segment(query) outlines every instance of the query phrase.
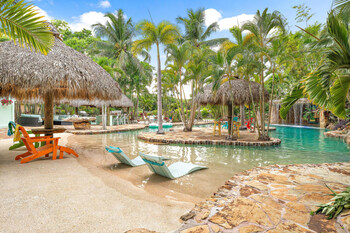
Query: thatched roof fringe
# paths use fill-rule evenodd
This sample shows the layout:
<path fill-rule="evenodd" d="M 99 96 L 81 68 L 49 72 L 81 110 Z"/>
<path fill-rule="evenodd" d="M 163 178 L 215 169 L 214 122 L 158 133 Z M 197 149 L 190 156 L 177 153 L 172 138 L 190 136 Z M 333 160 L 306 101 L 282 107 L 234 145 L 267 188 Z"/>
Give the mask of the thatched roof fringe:
<path fill-rule="evenodd" d="M 262 89 L 261 85 L 257 83 L 252 81 L 248 82 L 247 80 L 239 79 L 234 79 L 236 80 L 231 80 L 222 84 L 221 85 L 218 90 L 214 94 L 213 88 L 213 84 L 209 84 L 203 88 L 203 92 L 199 93 L 196 97 L 195 100 L 199 103 L 203 105 L 209 104 L 214 105 L 228 105 L 233 101 L 233 105 L 251 104 L 253 102 L 259 102 L 260 98 Z M 265 102 L 269 100 L 269 93 L 264 89 L 265 98 Z M 251 94 L 249 88 L 249 84 L 251 88 L 252 96 Z"/>

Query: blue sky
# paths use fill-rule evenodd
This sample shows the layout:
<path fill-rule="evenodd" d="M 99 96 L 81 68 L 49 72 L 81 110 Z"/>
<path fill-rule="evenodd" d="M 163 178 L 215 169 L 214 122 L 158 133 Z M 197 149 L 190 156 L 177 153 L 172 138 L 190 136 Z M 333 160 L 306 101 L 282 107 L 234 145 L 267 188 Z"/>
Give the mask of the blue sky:
<path fill-rule="evenodd" d="M 206 9 L 206 19 L 208 24 L 217 20 L 220 26 L 220 31 L 216 32 L 212 37 L 224 37 L 232 39 L 228 29 L 232 26 L 250 19 L 255 14 L 258 9 L 262 11 L 267 7 L 269 11 L 278 10 L 286 17 L 289 24 L 289 29 L 295 31 L 296 29 L 295 24 L 304 27 L 305 23 L 295 23 L 296 10 L 291 8 L 295 5 L 304 3 L 311 8 L 311 13 L 315 14 L 310 22 L 311 23 L 316 21 L 324 23 L 331 6 L 331 0 L 234 0 L 171 0 L 93 0 L 33 0 L 33 3 L 38 6 L 44 15 L 51 19 L 62 19 L 68 22 L 73 30 L 80 30 L 83 28 L 91 29 L 90 25 L 98 22 L 102 22 L 106 19 L 102 16 L 107 12 L 113 12 L 119 9 L 123 9 L 127 17 L 131 17 L 135 23 L 143 19 L 150 19 L 149 12 L 150 12 L 155 23 L 165 20 L 175 23 L 178 16 L 186 16 L 186 10 L 191 8 L 194 9 L 202 8 Z M 156 67 L 156 53 L 153 48 L 151 51 L 152 60 L 151 64 Z M 165 61 L 165 55 L 161 54 L 162 61 Z"/>

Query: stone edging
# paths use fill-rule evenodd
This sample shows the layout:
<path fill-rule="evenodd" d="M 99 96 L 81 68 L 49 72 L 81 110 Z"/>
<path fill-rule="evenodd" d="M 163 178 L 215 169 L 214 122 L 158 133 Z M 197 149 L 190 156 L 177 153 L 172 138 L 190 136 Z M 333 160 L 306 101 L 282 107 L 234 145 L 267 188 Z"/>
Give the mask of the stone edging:
<path fill-rule="evenodd" d="M 264 141 L 239 141 L 217 140 L 185 140 L 179 139 L 175 140 L 171 139 L 160 139 L 148 136 L 149 134 L 142 134 L 138 135 L 138 139 L 139 139 L 150 142 L 155 142 L 169 144 L 185 144 L 212 145 L 216 145 L 237 146 L 259 146 L 257 147 L 274 146 L 279 145 L 281 144 L 281 140 L 277 138 L 271 138 L 271 141 L 266 142 Z"/>
<path fill-rule="evenodd" d="M 338 133 L 341 131 L 327 131 L 329 132 L 324 132 L 324 135 L 328 137 L 330 137 L 342 139 L 349 145 L 350 145 L 350 137 L 349 135 Z"/>
<path fill-rule="evenodd" d="M 310 212 L 318 209 L 318 205 L 329 202 L 332 197 L 327 194 L 331 194 L 325 183 L 338 193 L 348 188 L 350 163 L 325 163 L 323 164 L 308 164 L 272 165 L 265 167 L 257 167 L 235 175 L 222 186 L 209 198 L 205 201 L 197 204 L 191 211 L 180 217 L 184 225 L 174 233 L 217 232 L 265 232 L 269 233 L 286 232 L 347 232 L 350 227 L 350 211 L 345 210 L 335 219 L 328 220 L 326 216 L 322 214 L 311 215 Z"/>
<path fill-rule="evenodd" d="M 87 135 L 100 134 L 104 134 L 120 132 L 131 131 L 141 130 L 147 127 L 149 127 L 145 125 L 143 126 L 132 128 L 123 128 L 119 129 L 101 130 L 68 130 L 65 132 L 70 133 L 77 135 Z"/>

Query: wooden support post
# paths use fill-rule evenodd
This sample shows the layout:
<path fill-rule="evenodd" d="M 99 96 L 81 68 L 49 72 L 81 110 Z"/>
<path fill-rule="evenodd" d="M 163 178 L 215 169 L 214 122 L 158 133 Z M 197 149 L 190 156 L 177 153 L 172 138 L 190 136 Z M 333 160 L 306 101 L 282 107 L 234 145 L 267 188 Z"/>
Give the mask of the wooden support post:
<path fill-rule="evenodd" d="M 46 92 L 44 96 L 44 113 L 45 121 L 44 119 L 45 129 L 53 129 L 53 93 L 51 92 Z"/>
<path fill-rule="evenodd" d="M 240 113 L 241 127 L 244 127 L 245 125 L 245 112 L 244 105 L 240 105 Z"/>
<path fill-rule="evenodd" d="M 229 103 L 228 106 L 228 133 L 229 137 L 231 135 L 232 125 L 232 117 L 233 119 L 232 114 L 232 108 L 233 110 L 232 104 Z"/>
<path fill-rule="evenodd" d="M 102 105 L 102 129 L 105 130 L 106 130 L 106 106 L 104 105 Z"/>

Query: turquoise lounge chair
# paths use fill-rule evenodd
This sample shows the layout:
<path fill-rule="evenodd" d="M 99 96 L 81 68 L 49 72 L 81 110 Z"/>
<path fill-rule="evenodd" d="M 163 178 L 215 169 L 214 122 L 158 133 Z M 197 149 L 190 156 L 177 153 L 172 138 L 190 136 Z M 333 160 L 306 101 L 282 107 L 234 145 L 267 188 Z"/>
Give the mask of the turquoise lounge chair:
<path fill-rule="evenodd" d="M 105 149 L 109 152 L 113 154 L 116 159 L 120 161 L 120 162 L 133 167 L 144 165 L 146 164 L 140 156 L 138 156 L 135 158 L 131 160 L 121 149 L 122 148 L 110 146 L 106 146 Z M 164 160 L 169 160 L 168 158 L 160 157 L 161 158 Z"/>
<path fill-rule="evenodd" d="M 162 158 L 162 157 L 147 155 L 141 152 L 139 152 L 140 156 L 146 163 L 150 170 L 159 175 L 166 177 L 170 179 L 175 179 L 181 177 L 198 170 L 208 168 L 204 166 L 199 166 L 191 163 L 177 162 L 173 164 L 168 167 L 165 164 Z"/>

